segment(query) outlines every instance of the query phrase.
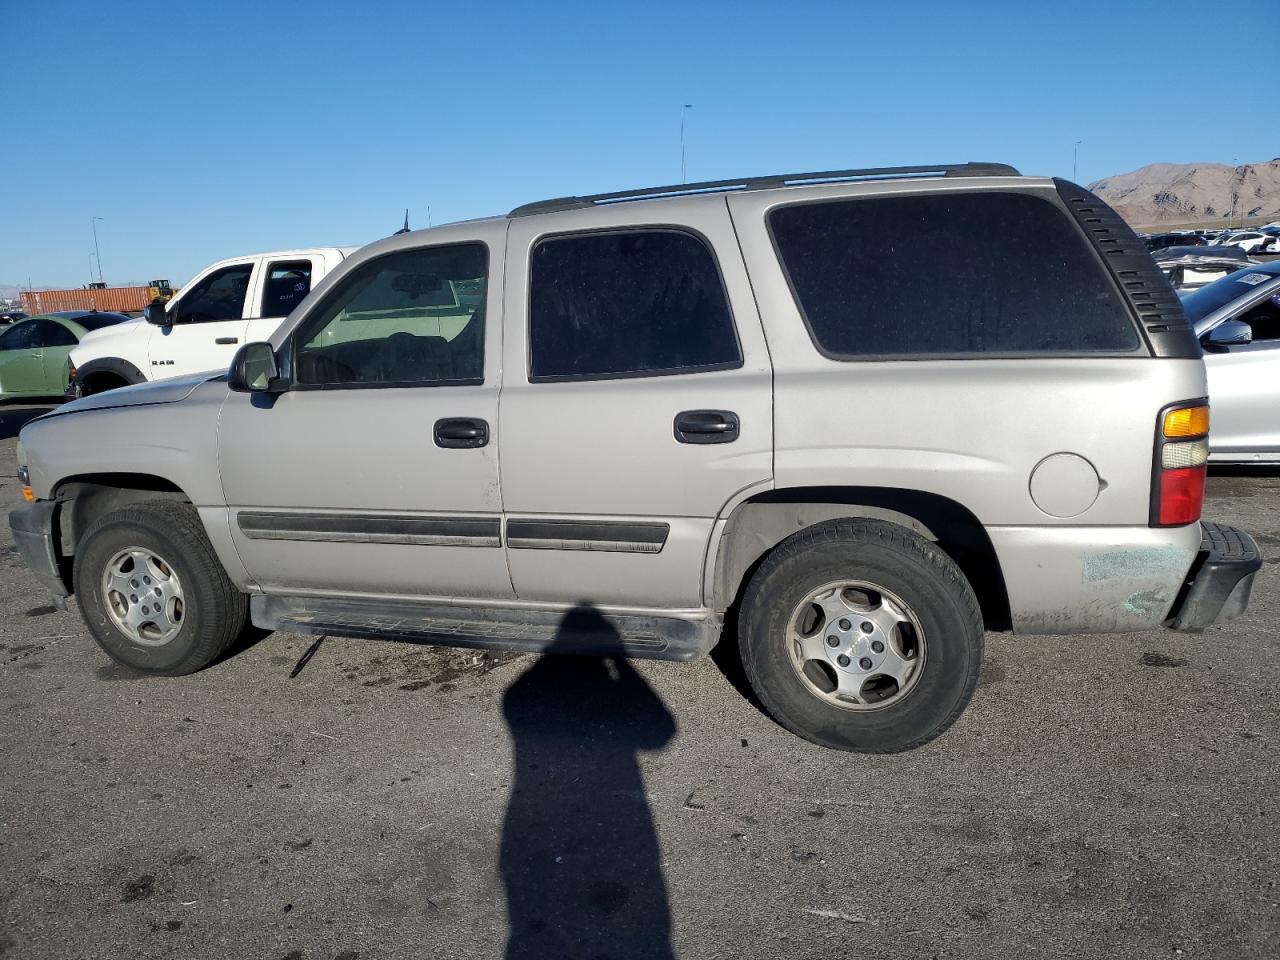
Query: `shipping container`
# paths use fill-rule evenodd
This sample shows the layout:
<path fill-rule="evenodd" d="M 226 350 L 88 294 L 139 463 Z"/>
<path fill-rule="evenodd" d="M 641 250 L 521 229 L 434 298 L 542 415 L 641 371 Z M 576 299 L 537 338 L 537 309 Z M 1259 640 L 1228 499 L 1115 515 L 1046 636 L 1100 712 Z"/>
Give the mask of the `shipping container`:
<path fill-rule="evenodd" d="M 91 310 L 140 313 L 151 299 L 147 286 L 86 289 L 48 290 L 31 292 L 21 291 L 22 310 L 32 315 L 52 312 L 78 310 Z"/>

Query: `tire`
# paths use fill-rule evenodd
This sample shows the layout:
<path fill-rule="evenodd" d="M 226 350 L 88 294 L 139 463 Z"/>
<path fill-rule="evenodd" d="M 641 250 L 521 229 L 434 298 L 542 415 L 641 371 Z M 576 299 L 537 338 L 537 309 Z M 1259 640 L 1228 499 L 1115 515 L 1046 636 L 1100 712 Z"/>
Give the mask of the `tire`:
<path fill-rule="evenodd" d="M 753 574 L 742 600 L 739 645 L 746 677 L 768 713 L 787 730 L 824 747 L 866 753 L 890 753 L 913 749 L 939 736 L 957 719 L 972 697 L 979 676 L 983 645 L 983 623 L 976 595 L 957 565 L 937 546 L 900 526 L 876 520 L 838 519 L 808 527 L 778 545 Z M 902 674 L 902 683 L 874 672 L 882 667 Z M 846 701 L 841 682 L 866 703 Z M 831 615 L 852 605 L 867 614 Z M 851 582 L 881 587 L 880 591 L 838 585 Z M 842 669 L 835 662 L 839 653 L 849 654 Z M 881 636 L 880 653 L 872 653 L 871 644 Z M 802 607 L 815 593 L 820 599 Z M 813 629 L 819 629 L 815 653 Z"/>
<path fill-rule="evenodd" d="M 76 550 L 73 573 L 74 585 L 83 617 L 96 643 L 115 661 L 136 671 L 171 676 L 193 673 L 215 661 L 240 636 L 247 619 L 247 598 L 234 587 L 217 557 L 193 506 L 168 500 L 154 500 L 131 505 L 101 516 L 89 527 Z M 109 569 L 130 571 L 117 574 L 140 587 L 135 599 L 144 600 L 165 590 L 163 615 L 159 601 L 154 606 L 155 620 L 137 629 L 136 639 L 121 624 L 125 618 L 112 612 L 111 591 L 103 580 Z M 150 556 L 161 562 L 148 569 L 133 560 L 134 556 Z M 125 599 L 116 591 L 114 600 L 120 605 Z"/>

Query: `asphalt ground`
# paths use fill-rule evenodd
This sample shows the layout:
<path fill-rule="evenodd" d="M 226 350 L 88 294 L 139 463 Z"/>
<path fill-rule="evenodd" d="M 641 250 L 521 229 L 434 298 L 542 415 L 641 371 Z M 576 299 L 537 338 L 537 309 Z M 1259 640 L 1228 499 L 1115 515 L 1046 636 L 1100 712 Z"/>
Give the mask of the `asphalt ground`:
<path fill-rule="evenodd" d="M 969 710 L 942 739 L 909 754 L 877 758 L 826 751 L 789 735 L 740 694 L 732 672 L 711 658 L 689 665 L 507 656 L 329 637 L 294 678 L 290 676 L 312 639 L 276 632 L 193 677 L 144 679 L 115 666 L 93 645 L 75 610 L 56 612 L 22 565 L 5 524 L 0 535 L 0 950 L 4 958 L 487 958 L 510 956 L 603 958 L 958 957 L 1280 957 L 1278 794 L 1280 603 L 1276 565 L 1263 566 L 1247 616 L 1201 634 L 989 638 L 981 683 Z M 1242 526 L 1280 560 L 1279 475 L 1241 472 L 1211 476 L 1206 516 Z M 0 406 L 0 498 L 17 504 L 13 449 L 18 425 L 38 408 Z"/>

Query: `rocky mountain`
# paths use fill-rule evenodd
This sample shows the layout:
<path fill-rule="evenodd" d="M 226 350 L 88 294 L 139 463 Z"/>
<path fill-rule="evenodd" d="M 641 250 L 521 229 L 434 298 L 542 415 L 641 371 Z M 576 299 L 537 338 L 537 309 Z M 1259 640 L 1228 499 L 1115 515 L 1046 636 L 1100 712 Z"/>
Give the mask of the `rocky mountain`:
<path fill-rule="evenodd" d="M 1169 223 L 1183 224 L 1197 222 L 1226 225 L 1231 221 L 1280 218 L 1280 157 L 1270 161 L 1236 166 L 1208 163 L 1176 164 L 1162 163 L 1150 164 L 1132 172 L 1105 178 L 1090 184 L 1089 188 L 1116 209 L 1131 225 L 1146 227 Z"/>

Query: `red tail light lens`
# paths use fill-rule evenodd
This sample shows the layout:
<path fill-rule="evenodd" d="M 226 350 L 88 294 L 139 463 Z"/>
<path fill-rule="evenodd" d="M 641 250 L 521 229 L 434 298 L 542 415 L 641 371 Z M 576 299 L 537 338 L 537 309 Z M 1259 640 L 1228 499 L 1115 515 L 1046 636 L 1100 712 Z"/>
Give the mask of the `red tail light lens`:
<path fill-rule="evenodd" d="M 1160 481 L 1158 525 L 1163 526 L 1185 525 L 1199 520 L 1202 510 L 1206 476 L 1206 466 L 1161 471 Z"/>
<path fill-rule="evenodd" d="M 1162 411 L 1157 423 L 1150 525 L 1155 526 L 1181 526 L 1198 521 L 1201 515 L 1209 454 L 1209 409 L 1203 401 L 1173 405 Z"/>

